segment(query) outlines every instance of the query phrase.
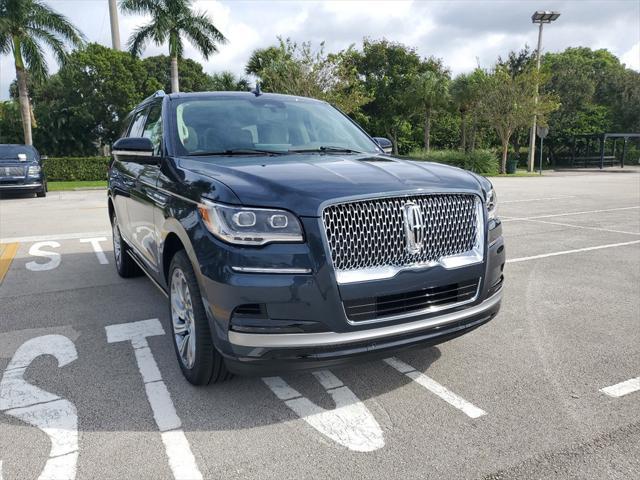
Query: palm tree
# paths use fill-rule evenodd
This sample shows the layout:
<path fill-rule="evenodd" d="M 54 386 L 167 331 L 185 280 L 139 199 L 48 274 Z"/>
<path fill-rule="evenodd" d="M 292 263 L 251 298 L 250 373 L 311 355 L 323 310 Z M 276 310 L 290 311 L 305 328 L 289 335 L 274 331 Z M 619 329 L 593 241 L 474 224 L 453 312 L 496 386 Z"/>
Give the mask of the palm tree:
<path fill-rule="evenodd" d="M 247 79 L 243 77 L 237 77 L 233 72 L 227 71 L 222 71 L 224 72 L 214 73 L 211 77 L 212 89 L 219 91 L 249 91 L 249 83 Z"/>
<path fill-rule="evenodd" d="M 48 73 L 47 63 L 44 57 L 43 45 L 49 47 L 53 52 L 59 64 L 63 64 L 66 59 L 68 45 L 79 47 L 83 42 L 83 35 L 66 18 L 49 7 L 41 0 L 0 0 L 0 53 L 5 54 L 12 53 L 14 58 L 25 144 L 32 145 L 32 114 L 27 83 L 28 74 L 32 79 L 39 80 L 43 79 Z"/>
<path fill-rule="evenodd" d="M 174 93 L 179 92 L 178 67 L 178 59 L 182 56 L 184 47 L 182 38 L 183 34 L 202 55 L 206 60 L 212 54 L 218 51 L 216 43 L 225 43 L 227 38 L 216 28 L 205 13 L 193 11 L 191 7 L 192 0 L 121 0 L 120 5 L 122 10 L 129 13 L 150 15 L 152 19 L 149 24 L 138 27 L 131 36 L 128 43 L 129 50 L 133 55 L 138 56 L 150 40 L 159 46 L 168 40 L 171 61 L 171 88 Z"/>
<path fill-rule="evenodd" d="M 476 124 L 478 120 L 478 105 L 480 101 L 485 87 L 486 75 L 482 69 L 478 68 L 468 74 L 461 74 L 456 77 L 452 83 L 450 90 L 453 106 L 460 114 L 461 136 L 460 145 L 460 149 L 466 152 L 474 149 Z M 467 131 L 469 114 L 472 118 L 471 132 L 469 136 Z"/>
<path fill-rule="evenodd" d="M 435 68 L 431 68 L 415 76 L 409 89 L 410 93 L 424 120 L 424 150 L 430 151 L 430 143 L 431 121 L 433 113 L 447 105 L 449 97 L 449 79 L 448 72 L 442 69 L 438 64 Z"/>

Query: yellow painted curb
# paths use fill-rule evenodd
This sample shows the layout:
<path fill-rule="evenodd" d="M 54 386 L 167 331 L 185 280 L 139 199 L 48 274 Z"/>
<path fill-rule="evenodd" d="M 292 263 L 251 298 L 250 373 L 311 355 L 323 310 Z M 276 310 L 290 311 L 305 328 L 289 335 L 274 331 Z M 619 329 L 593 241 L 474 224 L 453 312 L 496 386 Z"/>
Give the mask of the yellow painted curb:
<path fill-rule="evenodd" d="M 10 243 L 8 244 L 0 244 L 0 284 L 3 281 L 5 276 L 8 271 L 13 260 L 17 252 L 20 243 Z"/>

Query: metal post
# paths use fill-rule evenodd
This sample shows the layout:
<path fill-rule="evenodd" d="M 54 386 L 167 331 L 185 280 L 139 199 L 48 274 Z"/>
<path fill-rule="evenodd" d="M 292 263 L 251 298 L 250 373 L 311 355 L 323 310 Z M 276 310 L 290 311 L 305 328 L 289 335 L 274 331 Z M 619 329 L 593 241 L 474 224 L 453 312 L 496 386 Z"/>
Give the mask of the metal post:
<path fill-rule="evenodd" d="M 600 138 L 600 168 L 602 171 L 604 164 L 604 159 L 605 147 L 606 135 L 603 134 Z"/>
<path fill-rule="evenodd" d="M 118 17 L 118 12 L 117 7 L 116 0 L 109 0 L 109 7 L 110 21 L 112 41 L 112 48 L 117 51 L 121 51 Z"/>
<path fill-rule="evenodd" d="M 529 158 L 528 163 L 529 171 L 533 172 L 534 168 L 535 158 L 535 148 L 536 144 L 535 139 L 536 133 L 537 115 L 534 113 L 530 137 Z M 538 74 L 540 70 L 541 58 L 541 45 L 542 39 L 543 23 L 539 23 L 539 29 L 538 40 L 536 57 L 537 55 L 537 68 Z M 535 94 L 535 104 L 537 107 L 538 99 L 539 87 L 538 83 L 538 79 L 536 79 Z"/>
<path fill-rule="evenodd" d="M 623 148 L 621 160 L 621 168 L 624 168 L 624 164 L 627 150 L 627 145 L 628 137 L 624 137 Z"/>
<path fill-rule="evenodd" d="M 539 158 L 540 158 L 539 174 L 542 175 L 543 156 L 543 147 L 544 137 L 541 137 L 541 141 Z"/>

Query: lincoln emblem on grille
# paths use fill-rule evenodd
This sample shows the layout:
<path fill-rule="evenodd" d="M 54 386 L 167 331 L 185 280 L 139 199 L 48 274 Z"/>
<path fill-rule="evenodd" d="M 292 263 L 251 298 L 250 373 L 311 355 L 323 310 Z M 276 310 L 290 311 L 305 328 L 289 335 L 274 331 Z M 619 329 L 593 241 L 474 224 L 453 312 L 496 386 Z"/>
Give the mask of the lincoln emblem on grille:
<path fill-rule="evenodd" d="M 406 249 L 409 254 L 417 254 L 422 250 L 426 232 L 426 227 L 422 210 L 416 203 L 410 202 L 403 205 L 402 209 L 403 213 L 403 219 L 406 241 Z"/>

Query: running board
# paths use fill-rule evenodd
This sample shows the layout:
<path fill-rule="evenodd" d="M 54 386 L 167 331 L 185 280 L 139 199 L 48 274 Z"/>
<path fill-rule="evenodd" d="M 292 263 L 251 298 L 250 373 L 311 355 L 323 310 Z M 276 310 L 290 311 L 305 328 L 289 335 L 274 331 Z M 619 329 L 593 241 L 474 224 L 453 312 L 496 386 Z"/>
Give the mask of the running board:
<path fill-rule="evenodd" d="M 141 270 L 147 277 L 151 281 L 153 285 L 157 287 L 166 298 L 170 298 L 168 294 L 160 284 L 147 272 L 142 263 L 138 259 L 133 252 L 128 248 L 126 252 L 130 257 L 138 266 Z"/>

